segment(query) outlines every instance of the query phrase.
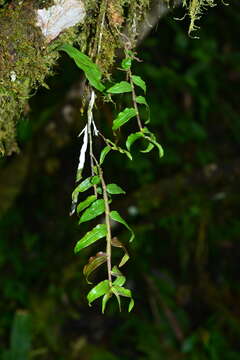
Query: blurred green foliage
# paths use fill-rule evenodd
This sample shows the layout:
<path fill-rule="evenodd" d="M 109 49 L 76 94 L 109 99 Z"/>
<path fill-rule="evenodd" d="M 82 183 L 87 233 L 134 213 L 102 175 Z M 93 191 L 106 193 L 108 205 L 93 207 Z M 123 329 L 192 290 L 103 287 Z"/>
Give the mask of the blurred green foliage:
<path fill-rule="evenodd" d="M 79 145 L 76 135 L 82 125 L 81 120 L 69 130 L 68 125 L 59 121 L 58 109 L 76 76 L 76 68 L 64 57 L 55 76 L 50 82 L 51 91 L 40 91 L 31 101 L 30 119 L 20 124 L 19 137 L 21 145 L 24 180 L 9 181 L 18 177 L 17 158 L 1 161 L 0 194 L 6 194 L 10 183 L 18 189 L 6 198 L 6 206 L 0 208 L 0 267 L 1 271 L 0 328 L 0 353 L 3 358 L 13 345 L 10 334 L 19 331 L 22 346 L 28 346 L 31 337 L 30 358 L 68 360 L 74 359 L 91 360 L 179 360 L 238 360 L 240 355 L 240 335 L 239 238 L 240 233 L 239 206 L 239 153 L 240 123 L 239 116 L 240 54 L 238 31 L 240 19 L 239 4 L 235 3 L 230 6 L 214 9 L 202 22 L 200 40 L 190 40 L 186 33 L 186 23 L 174 21 L 172 14 L 162 21 L 140 48 L 138 55 L 144 61 L 136 65 L 136 71 L 147 81 L 151 114 L 151 128 L 158 136 L 165 149 L 165 156 L 160 162 L 155 153 L 143 157 L 136 151 L 132 163 L 117 155 L 109 159 L 105 171 L 111 182 L 117 181 L 129 194 L 128 199 L 118 202 L 137 235 L 129 250 L 133 260 L 127 265 L 128 285 L 136 295 L 136 307 L 132 314 L 118 313 L 117 304 L 111 302 L 107 314 L 101 316 L 98 305 L 88 309 L 85 298 L 88 288 L 80 272 L 89 254 L 87 249 L 79 258 L 73 254 L 73 246 L 86 230 L 85 224 L 79 232 L 75 219 L 68 217 Z M 26 338 L 16 325 L 15 313 L 24 307 L 31 316 L 31 330 Z M 107 131 L 110 125 L 112 108 L 105 104 L 99 113 L 98 124 Z M 114 232 L 124 241 L 129 235 L 117 227 Z M 15 356 L 14 360 L 23 359 Z M 179 17 L 178 11 L 173 15 Z"/>

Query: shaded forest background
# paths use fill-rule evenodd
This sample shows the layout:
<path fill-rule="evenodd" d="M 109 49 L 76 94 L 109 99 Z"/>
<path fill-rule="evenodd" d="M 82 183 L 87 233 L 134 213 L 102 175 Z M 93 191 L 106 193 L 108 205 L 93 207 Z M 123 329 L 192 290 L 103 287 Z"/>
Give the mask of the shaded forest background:
<path fill-rule="evenodd" d="M 80 98 L 78 84 L 74 85 L 81 73 L 65 55 L 55 69 L 57 75 L 48 81 L 51 90 L 42 90 L 33 96 L 18 128 L 18 138 L 22 154 L 0 160 L 0 262 L 1 276 L 0 321 L 0 356 L 4 359 L 24 360 L 28 358 L 68 360 L 74 359 L 89 360 L 178 360 L 240 360 L 240 288 L 239 284 L 240 234 L 240 197 L 238 189 L 240 176 L 240 106 L 239 102 L 240 64 L 239 32 L 240 6 L 236 2 L 209 10 L 201 23 L 200 40 L 193 40 L 187 37 L 187 22 L 174 21 L 173 16 L 181 17 L 181 9 L 163 19 L 138 49 L 138 56 L 144 61 L 135 65 L 135 70 L 146 80 L 148 87 L 148 99 L 151 109 L 151 128 L 156 133 L 165 150 L 165 156 L 161 161 L 154 152 L 145 157 L 137 149 L 132 162 L 116 154 L 105 163 L 105 170 L 108 179 L 121 185 L 129 194 L 115 205 L 127 218 L 136 233 L 136 239 L 130 248 L 131 259 L 123 271 L 128 274 L 128 287 L 133 290 L 136 306 L 132 313 L 118 313 L 117 304 L 112 301 L 106 314 L 100 315 L 99 306 L 88 307 L 85 297 L 88 289 L 82 274 L 82 268 L 90 254 L 87 250 L 79 256 L 73 255 L 73 246 L 88 228 L 83 225 L 77 226 L 77 219 L 68 216 L 80 144 L 77 134 L 85 122 L 79 115 Z M 106 103 L 97 114 L 98 127 L 108 133 L 112 120 L 112 107 Z M 124 241 L 128 236 L 117 226 L 113 231 Z"/>

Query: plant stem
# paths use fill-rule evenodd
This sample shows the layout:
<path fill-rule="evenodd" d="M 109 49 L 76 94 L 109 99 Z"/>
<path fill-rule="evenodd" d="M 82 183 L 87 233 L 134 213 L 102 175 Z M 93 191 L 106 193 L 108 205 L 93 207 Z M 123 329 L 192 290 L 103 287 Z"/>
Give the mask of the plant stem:
<path fill-rule="evenodd" d="M 132 78 L 132 73 L 130 69 L 128 71 L 128 75 L 129 77 L 132 90 L 132 99 L 136 113 L 137 120 L 140 131 L 142 131 L 143 127 L 141 121 L 138 108 L 136 100 L 136 96 L 134 84 Z"/>
<path fill-rule="evenodd" d="M 91 175 L 94 176 L 94 162 L 93 160 L 94 156 L 93 151 L 92 134 L 92 130 L 93 112 L 93 108 L 95 101 L 95 93 L 93 89 L 91 89 L 91 97 L 89 103 L 87 115 L 88 115 L 88 120 L 87 125 L 88 129 L 89 147 L 90 158 L 91 168 Z M 97 198 L 97 192 L 96 185 L 94 185 L 94 194 Z"/>
<path fill-rule="evenodd" d="M 106 249 L 107 259 L 107 263 L 108 277 L 110 288 L 112 284 L 112 280 L 111 267 L 112 269 L 111 262 L 111 250 L 112 252 L 111 241 L 112 237 L 111 235 L 110 216 L 110 211 L 109 202 L 105 181 L 103 176 L 103 172 L 99 164 L 96 166 L 98 166 L 99 174 L 102 186 L 104 203 L 105 205 L 105 221 L 107 228 L 107 234 L 106 238 L 107 244 Z"/>

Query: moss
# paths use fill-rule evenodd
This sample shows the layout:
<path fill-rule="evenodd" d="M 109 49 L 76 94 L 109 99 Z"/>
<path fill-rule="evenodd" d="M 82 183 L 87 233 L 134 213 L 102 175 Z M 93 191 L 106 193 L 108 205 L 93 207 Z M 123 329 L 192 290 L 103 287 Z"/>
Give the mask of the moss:
<path fill-rule="evenodd" d="M 35 26 L 36 19 L 34 10 L 30 3 L 24 2 L 24 6 L 18 5 L 5 9 L 0 12 L 0 103 L 1 107 L 0 112 L 0 154 L 5 155 L 9 155 L 18 149 L 15 138 L 15 127 L 21 113 L 28 99 L 37 87 L 42 86 L 46 86 L 45 78 L 53 73 L 52 68 L 59 55 L 54 49 L 60 42 L 65 42 L 72 43 L 76 38 L 76 29 L 71 29 L 62 35 L 51 45 L 45 47 L 44 39 L 40 29 Z"/>
<path fill-rule="evenodd" d="M 0 154 L 8 155 L 18 150 L 15 138 L 15 126 L 31 93 L 40 86 L 46 86 L 45 78 L 52 74 L 52 68 L 58 57 L 58 52 L 54 50 L 59 43 L 70 43 L 77 42 L 80 46 L 81 51 L 87 53 L 98 63 L 106 77 L 110 76 L 117 49 L 123 47 L 123 40 L 122 31 L 127 28 L 132 38 L 128 40 L 134 48 L 136 35 L 135 23 L 146 13 L 149 0 L 104 0 L 83 0 L 87 14 L 85 21 L 79 33 L 79 27 L 74 27 L 61 34 L 58 39 L 50 44 L 46 45 L 40 29 L 35 26 L 36 20 L 36 8 L 52 4 L 52 0 L 19 1 L 15 0 L 0 10 L 0 103 L 1 107 L 0 114 Z"/>
<path fill-rule="evenodd" d="M 103 0 L 97 2 L 96 0 L 84 0 L 85 7 L 87 14 L 86 20 L 83 26 L 83 30 L 78 40 L 81 50 L 88 53 L 91 57 L 97 61 L 106 78 L 110 76 L 112 67 L 115 61 L 117 49 L 122 48 L 127 40 L 134 47 L 137 34 L 136 31 L 136 24 L 144 15 L 149 5 L 149 0 L 107 0 L 109 1 Z M 126 34 L 128 34 L 129 39 L 126 39 Z M 99 47 L 99 39 L 101 43 Z M 122 35 L 124 31 L 125 36 Z"/>

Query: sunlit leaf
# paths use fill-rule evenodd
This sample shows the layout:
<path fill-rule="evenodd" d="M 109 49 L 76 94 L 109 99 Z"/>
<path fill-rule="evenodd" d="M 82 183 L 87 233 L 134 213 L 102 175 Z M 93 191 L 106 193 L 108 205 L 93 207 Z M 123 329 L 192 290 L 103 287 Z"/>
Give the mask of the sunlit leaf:
<path fill-rule="evenodd" d="M 98 284 L 92 289 L 90 291 L 87 296 L 88 302 L 90 306 L 91 304 L 91 303 L 100 297 L 108 293 L 110 289 L 109 282 L 109 280 L 104 280 Z"/>
<path fill-rule="evenodd" d="M 117 211 L 111 211 L 110 214 L 110 216 L 113 220 L 118 222 L 124 225 L 131 233 L 130 242 L 133 241 L 133 240 L 135 236 L 132 229 L 129 226 L 126 222 L 120 215 Z"/>
<path fill-rule="evenodd" d="M 107 192 L 110 194 L 125 194 L 125 192 L 122 188 L 115 184 L 108 184 L 106 188 L 107 188 Z"/>
<path fill-rule="evenodd" d="M 114 131 L 121 127 L 123 125 L 136 115 L 136 110 L 133 108 L 127 108 L 120 112 L 117 117 L 113 122 L 113 126 L 112 128 Z"/>
<path fill-rule="evenodd" d="M 140 138 L 142 138 L 144 136 L 142 132 L 135 132 L 137 133 L 133 133 L 129 135 L 126 142 L 126 146 L 129 151 L 130 151 L 130 149 L 133 143 Z"/>
<path fill-rule="evenodd" d="M 90 283 L 91 283 L 88 279 L 92 272 L 96 270 L 100 265 L 104 264 L 107 260 L 107 258 L 106 253 L 102 252 L 98 252 L 95 257 L 91 257 L 89 260 L 89 262 L 85 265 L 83 269 L 83 273 L 85 277 L 87 282 Z"/>
<path fill-rule="evenodd" d="M 111 151 L 111 147 L 110 146 L 106 146 L 101 152 L 100 157 L 100 165 L 102 165 L 105 159 L 105 158 L 110 151 Z"/>
<path fill-rule="evenodd" d="M 141 88 L 145 93 L 146 91 L 146 84 L 144 80 L 139 76 L 135 75 L 133 75 L 132 78 L 133 81 L 135 85 L 136 85 Z"/>
<path fill-rule="evenodd" d="M 77 243 L 74 249 L 74 252 L 77 253 L 88 246 L 92 244 L 98 240 L 106 236 L 107 232 L 107 229 L 106 224 L 98 224 L 98 225 L 94 227 L 91 231 L 87 232 L 84 237 L 81 238 Z"/>
<path fill-rule="evenodd" d="M 122 267 L 129 259 L 129 255 L 125 246 L 115 237 L 113 237 L 111 241 L 111 244 L 115 247 L 122 248 L 125 254 L 124 255 L 120 262 L 119 267 Z"/>
<path fill-rule="evenodd" d="M 86 77 L 89 81 L 90 84 L 98 90 L 102 92 L 105 88 L 105 87 L 101 82 L 102 73 L 97 65 L 98 64 L 93 63 L 91 59 L 86 55 L 81 52 L 77 49 L 68 44 L 63 44 L 65 45 L 61 45 L 58 49 L 64 51 L 74 60 L 76 64 L 80 69 L 84 71 Z"/>
<path fill-rule="evenodd" d="M 108 89 L 107 92 L 112 94 L 116 94 L 130 92 L 132 91 L 132 88 L 130 83 L 126 81 L 122 81 L 118 83 L 117 83 Z"/>
<path fill-rule="evenodd" d="M 84 212 L 80 218 L 79 223 L 79 224 L 93 219 L 105 212 L 105 206 L 104 201 L 103 199 L 99 199 L 95 201 L 84 211 Z"/>
<path fill-rule="evenodd" d="M 94 195 L 90 195 L 92 196 L 89 196 L 83 201 L 78 204 L 77 209 L 77 213 L 79 213 L 84 210 L 92 203 L 96 200 L 96 196 Z"/>

